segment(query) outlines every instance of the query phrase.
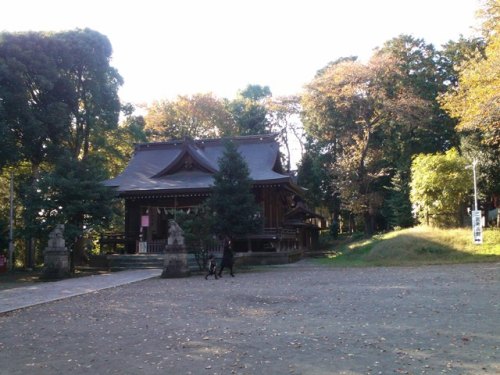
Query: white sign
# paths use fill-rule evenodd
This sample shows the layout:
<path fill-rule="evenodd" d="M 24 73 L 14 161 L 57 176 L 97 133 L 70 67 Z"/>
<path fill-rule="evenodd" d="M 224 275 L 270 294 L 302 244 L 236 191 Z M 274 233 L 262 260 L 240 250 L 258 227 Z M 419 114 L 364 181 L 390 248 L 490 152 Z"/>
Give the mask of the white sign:
<path fill-rule="evenodd" d="M 147 253 L 147 242 L 145 241 L 140 241 L 138 244 L 138 252 L 141 253 Z"/>
<path fill-rule="evenodd" d="M 482 234 L 481 215 L 481 211 L 477 211 L 473 210 L 471 213 L 472 215 L 472 219 L 473 239 L 475 244 L 482 244 L 483 240 L 482 239 Z"/>

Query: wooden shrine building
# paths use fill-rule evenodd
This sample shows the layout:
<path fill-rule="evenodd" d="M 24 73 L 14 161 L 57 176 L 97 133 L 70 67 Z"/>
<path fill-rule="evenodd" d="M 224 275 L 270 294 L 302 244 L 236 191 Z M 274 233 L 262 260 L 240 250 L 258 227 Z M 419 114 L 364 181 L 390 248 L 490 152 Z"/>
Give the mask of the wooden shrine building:
<path fill-rule="evenodd" d="M 198 206 L 210 195 L 213 184 L 213 175 L 218 169 L 218 161 L 224 150 L 223 139 L 187 140 L 139 144 L 135 148 L 134 154 L 128 165 L 120 175 L 104 183 L 108 186 L 115 188 L 119 196 L 125 200 L 125 233 L 123 237 L 126 253 L 146 252 L 151 253 L 162 252 L 168 237 L 168 222 L 177 209 L 195 213 Z M 300 252 L 315 247 L 322 219 L 308 208 L 303 199 L 303 189 L 296 185 L 291 177 L 283 171 L 280 160 L 279 145 L 274 134 L 231 138 L 248 165 L 256 201 L 261 205 L 264 218 L 262 230 L 258 233 L 235 240 L 235 251 L 244 253 L 267 252 Z"/>

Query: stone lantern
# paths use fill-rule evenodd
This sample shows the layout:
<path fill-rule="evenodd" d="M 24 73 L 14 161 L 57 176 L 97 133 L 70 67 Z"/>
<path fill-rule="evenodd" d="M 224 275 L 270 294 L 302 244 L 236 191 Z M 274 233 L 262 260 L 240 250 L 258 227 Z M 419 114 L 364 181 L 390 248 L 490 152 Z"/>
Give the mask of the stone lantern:
<path fill-rule="evenodd" d="M 70 255 L 69 251 L 65 245 L 65 241 L 63 236 L 64 230 L 64 224 L 58 224 L 49 235 L 48 245 L 43 252 L 44 258 L 44 265 L 41 277 L 40 278 L 44 280 L 54 280 L 71 277 L 70 266 Z"/>

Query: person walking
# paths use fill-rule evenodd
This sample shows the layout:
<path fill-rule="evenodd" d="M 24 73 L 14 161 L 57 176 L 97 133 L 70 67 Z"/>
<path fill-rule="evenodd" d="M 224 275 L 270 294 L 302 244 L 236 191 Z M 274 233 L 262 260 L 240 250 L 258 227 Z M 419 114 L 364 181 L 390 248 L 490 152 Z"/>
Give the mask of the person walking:
<path fill-rule="evenodd" d="M 223 256 L 219 270 L 218 276 L 222 278 L 222 272 L 224 268 L 228 268 L 232 277 L 234 277 L 233 267 L 234 261 L 234 255 L 232 247 L 232 244 L 230 239 L 226 238 L 224 242 Z"/>

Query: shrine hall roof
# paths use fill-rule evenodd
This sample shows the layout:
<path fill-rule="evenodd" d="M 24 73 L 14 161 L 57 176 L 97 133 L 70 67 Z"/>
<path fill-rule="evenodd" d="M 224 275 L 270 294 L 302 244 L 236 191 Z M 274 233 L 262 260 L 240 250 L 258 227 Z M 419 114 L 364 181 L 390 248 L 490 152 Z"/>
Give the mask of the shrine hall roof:
<path fill-rule="evenodd" d="M 198 190 L 208 190 L 213 184 L 213 175 L 218 169 L 218 161 L 225 149 L 224 139 L 210 139 L 198 140 L 187 139 L 183 140 L 155 143 L 137 144 L 132 158 L 123 172 L 115 178 L 105 181 L 105 185 L 116 188 L 120 193 L 161 192 L 176 192 Z M 283 173 L 280 161 L 279 146 L 275 135 L 260 135 L 258 136 L 247 136 L 230 138 L 236 146 L 248 165 L 251 178 L 255 185 L 291 182 L 291 177 Z"/>

